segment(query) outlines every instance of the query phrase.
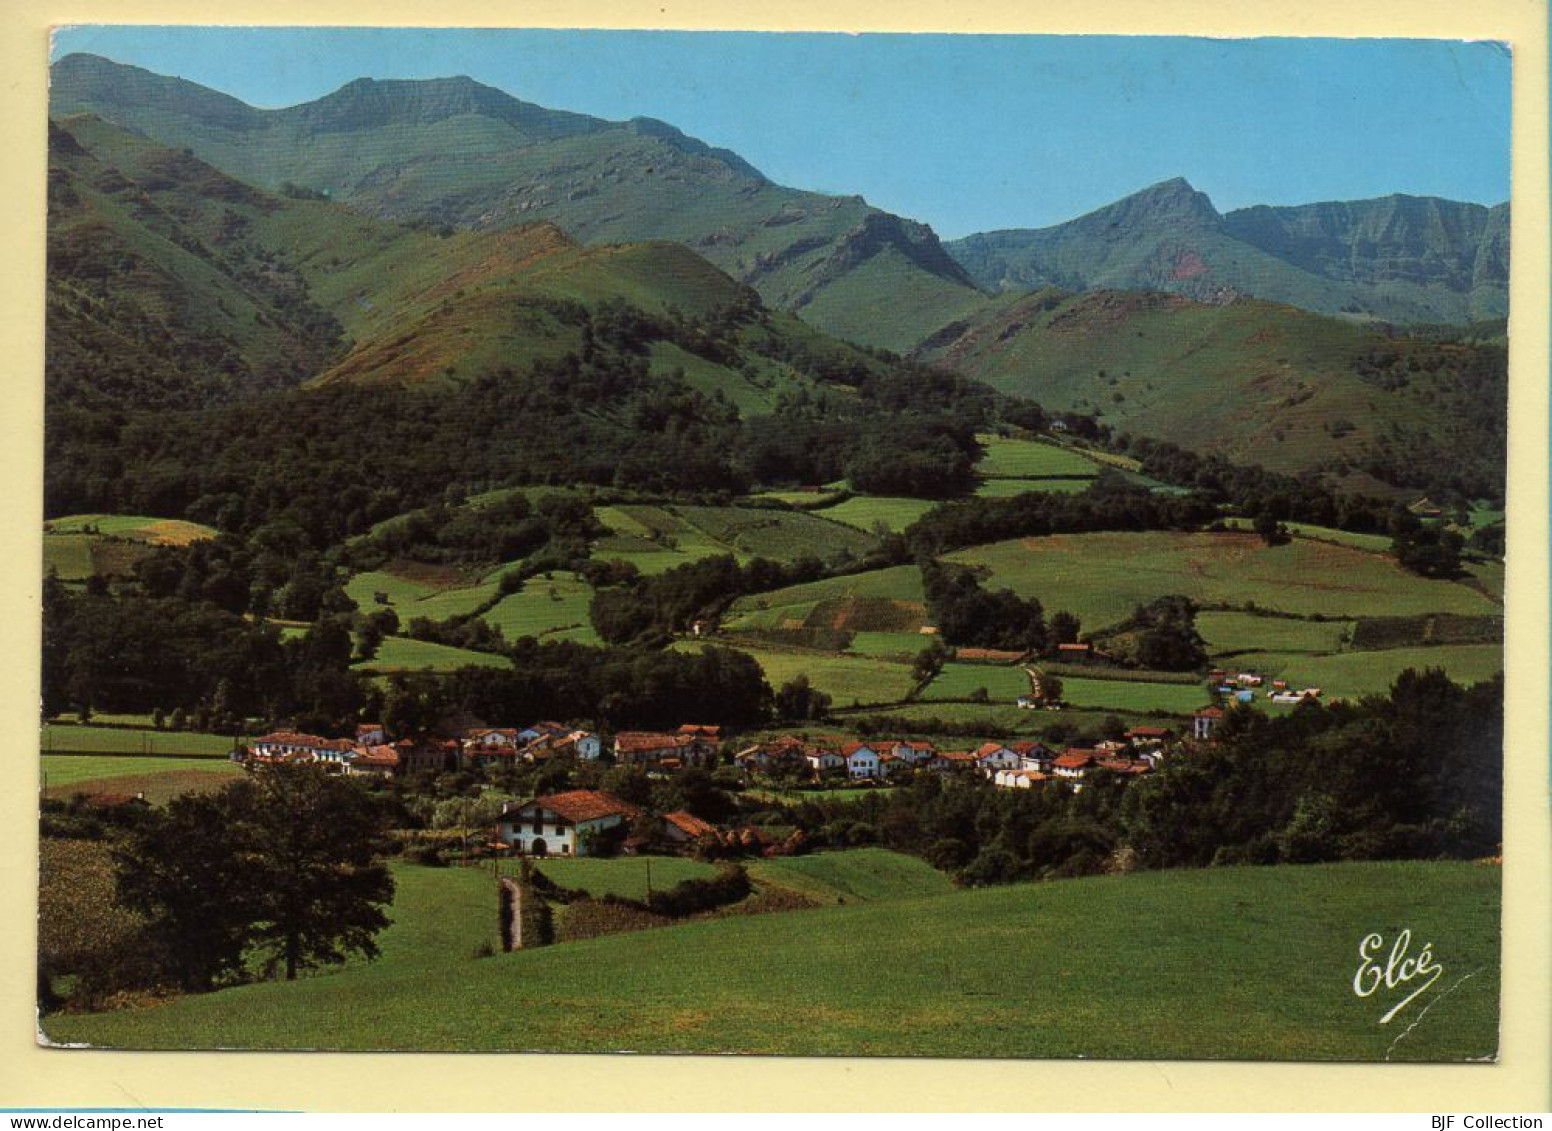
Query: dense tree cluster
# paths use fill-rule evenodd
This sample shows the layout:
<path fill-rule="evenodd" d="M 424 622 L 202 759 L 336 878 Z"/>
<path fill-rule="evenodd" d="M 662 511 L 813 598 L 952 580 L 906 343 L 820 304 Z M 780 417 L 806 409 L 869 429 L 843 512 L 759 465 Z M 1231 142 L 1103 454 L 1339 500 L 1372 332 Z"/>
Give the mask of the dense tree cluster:
<path fill-rule="evenodd" d="M 949 644 L 1016 651 L 1040 651 L 1046 649 L 1049 639 L 1042 606 L 1037 598 L 1023 598 L 1007 589 L 985 590 L 981 586 L 973 570 L 963 566 L 927 561 L 921 567 L 929 617 Z M 918 670 L 928 665 L 924 659 Z"/>
<path fill-rule="evenodd" d="M 637 641 L 663 643 L 672 634 L 687 631 L 695 620 L 717 615 L 726 603 L 739 595 L 810 582 L 828 575 L 825 566 L 816 558 L 800 558 L 788 565 L 757 557 L 742 566 L 733 555 L 721 555 L 695 560 L 654 576 L 639 576 L 623 585 L 597 590 L 590 604 L 590 614 L 594 630 L 609 644 Z"/>
<path fill-rule="evenodd" d="M 773 694 L 758 663 L 745 653 L 709 645 L 693 651 L 659 651 L 631 648 L 594 648 L 567 642 L 538 642 L 526 637 L 507 646 L 512 669 L 469 667 L 446 673 L 425 673 L 394 677 L 384 704 L 385 713 L 431 725 L 442 718 L 464 714 L 483 719 L 590 719 L 607 728 L 671 729 L 687 721 L 728 726 L 753 726 L 770 720 Z"/>
<path fill-rule="evenodd" d="M 343 962 L 349 954 L 377 955 L 375 934 L 389 923 L 384 911 L 392 896 L 394 882 L 379 858 L 386 848 L 380 809 L 359 785 L 316 768 L 288 767 L 236 782 L 213 794 L 185 793 L 135 826 L 118 851 L 120 902 L 146 919 L 144 946 L 160 960 L 164 976 L 182 990 L 207 990 L 224 981 L 244 979 L 254 969 L 292 979 L 304 968 Z"/>
<path fill-rule="evenodd" d="M 1201 497 L 1165 495 L 1119 485 L 1072 494 L 1029 493 L 1008 498 L 976 498 L 946 503 L 927 513 L 906 531 L 905 536 L 914 551 L 922 556 L 934 556 L 954 549 L 1020 537 L 1039 536 L 1053 533 L 1122 530 L 1194 529 L 1215 519 L 1217 508 Z"/>
<path fill-rule="evenodd" d="M 1462 688 L 1437 670 L 1403 672 L 1388 695 L 1326 706 L 1310 703 L 1279 719 L 1245 707 L 1232 710 L 1212 742 L 1177 754 L 1155 772 L 1128 783 L 1103 770 L 1090 774 L 1077 794 L 1059 786 L 1028 790 L 997 789 L 979 775 L 919 774 L 903 788 L 844 801 L 805 801 L 777 815 L 803 829 L 815 847 L 878 844 L 919 855 L 972 886 L 1140 868 L 1385 859 L 1472 858 L 1496 852 L 1502 834 L 1502 679 Z"/>

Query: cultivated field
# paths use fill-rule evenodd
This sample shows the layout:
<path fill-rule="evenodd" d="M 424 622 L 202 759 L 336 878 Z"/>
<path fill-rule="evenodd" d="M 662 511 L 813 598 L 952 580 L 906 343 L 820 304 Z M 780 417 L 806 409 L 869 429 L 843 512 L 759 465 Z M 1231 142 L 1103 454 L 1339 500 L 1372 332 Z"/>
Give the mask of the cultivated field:
<path fill-rule="evenodd" d="M 761 666 L 771 687 L 776 690 L 800 674 L 806 675 L 813 687 L 831 696 L 835 707 L 844 707 L 859 704 L 899 702 L 908 694 L 914 684 L 909 664 L 866 657 L 760 648 L 738 645 L 737 649 L 751 655 Z M 700 647 L 699 643 L 681 642 L 677 647 L 693 649 Z"/>
<path fill-rule="evenodd" d="M 930 501 L 910 498 L 854 496 L 842 502 L 815 512 L 824 517 L 870 533 L 881 525 L 892 532 L 903 531 L 936 505 Z"/>
<path fill-rule="evenodd" d="M 1296 686 L 1320 686 L 1328 697 L 1346 697 L 1386 693 L 1397 676 L 1408 668 L 1423 670 L 1430 667 L 1442 668 L 1457 683 L 1468 684 L 1489 679 L 1503 670 L 1504 652 L 1500 645 L 1440 645 L 1425 647 L 1388 649 L 1369 652 L 1353 652 L 1324 656 L 1314 656 L 1280 653 L 1249 653 L 1235 658 L 1238 664 L 1268 675 L 1286 678 Z"/>
<path fill-rule="evenodd" d="M 811 626 L 845 629 L 854 631 L 913 632 L 925 622 L 925 609 L 920 570 L 913 564 L 827 579 L 735 600 L 723 625 L 728 629 Z"/>
<path fill-rule="evenodd" d="M 519 591 L 504 598 L 480 618 L 501 629 L 505 638 L 511 642 L 526 636 L 554 639 L 560 636 L 580 642 L 598 644 L 599 640 L 591 626 L 589 606 L 593 593 L 592 586 L 574 574 L 558 573 L 547 579 L 541 576 L 527 580 Z"/>
<path fill-rule="evenodd" d="M 916 898 L 946 894 L 954 889 L 948 877 L 917 858 L 877 848 L 862 848 L 796 857 L 775 858 L 750 864 L 750 874 L 757 884 L 789 888 L 821 903 L 840 904 Z"/>
<path fill-rule="evenodd" d="M 357 670 L 381 674 L 402 671 L 432 670 L 445 671 L 467 666 L 507 667 L 510 661 L 500 656 L 403 637 L 384 638 L 373 659 L 359 661 L 352 666 Z"/>
<path fill-rule="evenodd" d="M 1063 674 L 1061 678 L 1063 700 L 1076 707 L 1147 713 L 1158 711 L 1179 715 L 1189 714 L 1208 704 L 1208 697 L 1201 685 L 1115 679 L 1084 678 Z M 983 687 L 992 701 L 1007 705 L 1029 691 L 1028 677 L 1021 667 L 949 663 L 924 691 L 922 700 L 967 698 Z M 1023 712 L 1027 714 L 1048 714 L 1044 712 Z"/>
<path fill-rule="evenodd" d="M 655 574 L 704 557 L 730 553 L 742 561 L 756 556 L 786 562 L 808 555 L 826 560 L 842 553 L 861 554 L 874 544 L 871 536 L 848 525 L 806 513 L 771 509 L 682 505 L 666 506 L 622 505 L 596 508 L 596 516 L 612 533 L 598 541 L 591 556 L 600 560 L 633 562 L 643 573 Z"/>
<path fill-rule="evenodd" d="M 1309 621 L 1232 612 L 1207 611 L 1198 614 L 1195 622 L 1212 655 L 1253 651 L 1329 653 L 1338 651 L 1351 634 L 1354 621 Z"/>
<path fill-rule="evenodd" d="M 43 524 L 43 560 L 45 573 L 52 569 L 63 582 L 80 582 L 95 574 L 107 576 L 127 573 L 138 560 L 148 555 L 155 546 L 185 546 L 195 541 L 216 537 L 214 528 L 189 521 L 138 515 L 81 514 L 49 520 Z"/>
<path fill-rule="evenodd" d="M 1022 595 L 1039 597 L 1048 614 L 1059 609 L 1077 614 L 1089 632 L 1125 619 L 1137 605 L 1166 594 L 1182 594 L 1203 605 L 1257 606 L 1302 615 L 1403 615 L 1432 612 L 1493 613 L 1497 608 L 1484 595 L 1458 583 L 1426 579 L 1403 571 L 1392 559 L 1356 549 L 1297 539 L 1280 546 L 1268 546 L 1251 534 L 1146 532 L 1071 534 L 1013 540 L 951 553 L 948 560 L 989 569 L 988 587 L 1009 587 Z"/>
<path fill-rule="evenodd" d="M 475 869 L 395 868 L 399 889 L 380 959 L 291 983 L 267 983 L 185 998 L 154 1009 L 47 1017 L 41 1023 L 50 1039 L 126 1048 L 283 1048 L 715 1052 L 772 1054 L 1356 1060 L 1451 1060 L 1490 1057 L 1498 1050 L 1499 869 L 1466 863 L 1384 863 L 1213 869 L 1085 879 L 862 902 L 782 914 L 729 917 L 480 959 L 476 948 L 496 942 L 495 902 L 488 873 Z M 1377 1024 L 1399 995 L 1357 998 L 1351 988 L 1357 943 L 1369 928 L 1390 934 L 1404 924 L 1416 939 L 1446 944 L 1446 985 L 1401 1015 L 1416 1027 Z M 1170 946 L 1117 946 L 1140 922 Z M 906 949 L 899 960 L 864 958 L 891 939 Z"/>
<path fill-rule="evenodd" d="M 549 858 L 537 863 L 539 871 L 562 887 L 584 890 L 594 897 L 613 895 L 640 900 L 647 898 L 649 873 L 653 891 L 663 891 L 685 880 L 712 878 L 717 870 L 711 865 L 679 857 L 639 857 L 606 858 L 589 857 Z M 514 875 L 517 869 L 516 862 L 505 862 L 502 869 Z"/>
<path fill-rule="evenodd" d="M 56 751 L 149 755 L 161 754 L 178 755 L 198 755 L 219 758 L 229 753 L 236 741 L 233 735 L 194 732 L 50 723 L 42 728 L 40 749 L 45 753 Z"/>
<path fill-rule="evenodd" d="M 1065 478 L 987 478 L 980 483 L 975 492 L 977 496 L 985 498 L 1006 498 L 1032 492 L 1074 494 L 1087 489 L 1092 480 Z"/>
<path fill-rule="evenodd" d="M 67 799 L 78 793 L 131 795 L 143 793 L 148 801 L 157 805 L 182 792 L 215 789 L 242 775 L 241 767 L 223 759 L 164 758 L 128 756 L 45 756 L 41 761 L 41 781 L 45 797 Z"/>
<path fill-rule="evenodd" d="M 415 563 L 401 563 L 381 570 L 365 572 L 352 577 L 346 586 L 346 593 L 362 611 L 369 613 L 384 607 L 392 608 L 404 625 L 417 616 L 439 621 L 470 613 L 496 596 L 499 576 L 514 563 L 508 563 L 480 577 L 465 574 L 452 567 L 419 565 Z M 376 593 L 385 593 L 390 603 L 386 606 L 377 604 Z"/>
<path fill-rule="evenodd" d="M 977 471 L 987 478 L 1027 478 L 1074 477 L 1090 480 L 1098 475 L 1100 468 L 1095 462 L 1070 449 L 1045 441 L 1013 439 L 983 434 L 976 437 L 986 452 L 977 464 Z"/>

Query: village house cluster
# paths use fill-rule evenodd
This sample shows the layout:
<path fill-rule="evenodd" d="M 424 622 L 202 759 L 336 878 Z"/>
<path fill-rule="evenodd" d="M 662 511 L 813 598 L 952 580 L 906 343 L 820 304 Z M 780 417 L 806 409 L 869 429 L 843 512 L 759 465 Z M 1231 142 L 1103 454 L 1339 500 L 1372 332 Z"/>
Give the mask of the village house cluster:
<path fill-rule="evenodd" d="M 540 762 L 566 753 L 591 762 L 600 758 L 603 743 L 597 734 L 545 720 L 524 728 L 475 728 L 458 738 L 423 736 L 389 742 L 382 724 L 370 723 L 357 726 L 354 738 L 329 738 L 283 730 L 260 736 L 233 751 L 233 759 L 255 766 L 278 764 L 320 764 L 351 775 L 388 776 L 419 771 L 444 772 L 520 762 Z"/>
<path fill-rule="evenodd" d="M 882 782 L 906 770 L 948 771 L 958 769 L 979 771 L 1002 788 L 1028 788 L 1050 780 L 1063 780 L 1076 786 L 1094 769 L 1136 776 L 1158 767 L 1171 734 L 1167 728 L 1143 726 L 1128 730 L 1121 740 L 1104 740 L 1091 747 L 1066 747 L 1058 751 L 1038 741 L 988 742 L 971 751 L 938 750 L 932 743 L 918 740 L 852 741 L 833 746 L 788 735 L 736 752 L 733 763 L 746 771 L 767 774 L 788 773 L 820 779 L 828 777 Z"/>

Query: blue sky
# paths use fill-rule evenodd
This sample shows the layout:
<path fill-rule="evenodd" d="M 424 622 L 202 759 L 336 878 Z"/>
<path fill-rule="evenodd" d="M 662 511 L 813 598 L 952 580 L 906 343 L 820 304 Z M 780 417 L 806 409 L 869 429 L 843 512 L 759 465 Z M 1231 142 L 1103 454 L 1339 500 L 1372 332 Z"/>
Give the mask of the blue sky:
<path fill-rule="evenodd" d="M 78 27 L 57 34 L 53 56 L 83 50 L 201 83 L 260 106 L 277 107 L 318 98 L 357 77 L 420 78 L 465 74 L 531 102 L 616 119 L 642 115 L 663 119 L 712 144 L 734 149 L 776 182 L 818 191 L 862 195 L 879 207 L 929 223 L 947 239 L 982 230 L 1058 223 L 1163 179 L 1183 175 L 1224 211 L 1254 203 L 1289 204 L 1405 193 L 1496 203 L 1509 198 L 1510 62 L 1507 49 L 1494 44 L 1391 40 L 1215 40 L 1194 38 L 787 34 L 588 31 Z"/>

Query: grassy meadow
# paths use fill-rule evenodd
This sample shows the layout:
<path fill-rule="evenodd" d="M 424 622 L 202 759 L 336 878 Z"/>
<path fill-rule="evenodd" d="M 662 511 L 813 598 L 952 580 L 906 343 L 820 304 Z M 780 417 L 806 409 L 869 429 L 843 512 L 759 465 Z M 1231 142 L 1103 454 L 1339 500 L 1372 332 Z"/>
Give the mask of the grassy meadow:
<path fill-rule="evenodd" d="M 1203 606 L 1254 604 L 1263 608 L 1308 616 L 1406 615 L 1431 612 L 1494 613 L 1497 607 L 1481 593 L 1459 583 L 1423 578 L 1406 572 L 1390 558 L 1347 547 L 1297 539 L 1280 546 L 1268 546 L 1251 534 L 1147 532 L 1066 534 L 1006 541 L 948 554 L 948 560 L 989 569 L 988 587 L 1004 587 L 1039 598 L 1047 611 L 1064 610 L 1076 614 L 1090 631 L 1125 620 L 1136 606 L 1164 594 L 1184 594 Z"/>
<path fill-rule="evenodd" d="M 763 916 L 733 916 L 489 957 L 476 954 L 497 939 L 491 876 L 480 869 L 395 867 L 398 889 L 380 958 L 286 983 L 262 983 L 115 1013 L 46 1016 L 41 1025 L 50 1040 L 108 1047 L 162 1049 L 251 1048 L 721 1052 L 804 1055 L 1424 1060 L 1490 1057 L 1497 1051 L 1500 870 L 1468 863 L 1375 863 L 1147 873 L 925 894 L 928 877 L 858 864 L 837 868 L 822 856 L 757 864 L 773 879 L 846 898 L 846 904 Z M 1438 989 L 1387 1027 L 1377 1020 L 1400 997 L 1356 998 L 1351 989 L 1358 941 L 1372 930 L 1390 938 L 1403 927 L 1434 947 L 1447 972 Z M 1117 945 L 1141 924 L 1170 945 Z"/>
<path fill-rule="evenodd" d="M 589 606 L 593 593 L 593 587 L 574 574 L 560 573 L 548 578 L 538 577 L 528 579 L 518 591 L 503 598 L 480 618 L 501 629 L 505 638 L 512 641 L 528 636 L 549 639 L 562 637 L 584 643 L 599 644 L 590 622 Z"/>
<path fill-rule="evenodd" d="M 104 756 L 100 757 L 47 755 L 42 758 L 40 772 L 44 796 L 66 800 L 78 793 L 143 794 L 152 804 L 161 804 L 182 792 L 217 789 L 242 775 L 241 766 L 223 759 L 164 758 L 129 756 Z"/>
<path fill-rule="evenodd" d="M 197 755 L 215 758 L 224 757 L 234 747 L 234 736 L 209 733 L 53 723 L 43 725 L 40 745 L 44 754 L 56 750 L 76 753 Z"/>

